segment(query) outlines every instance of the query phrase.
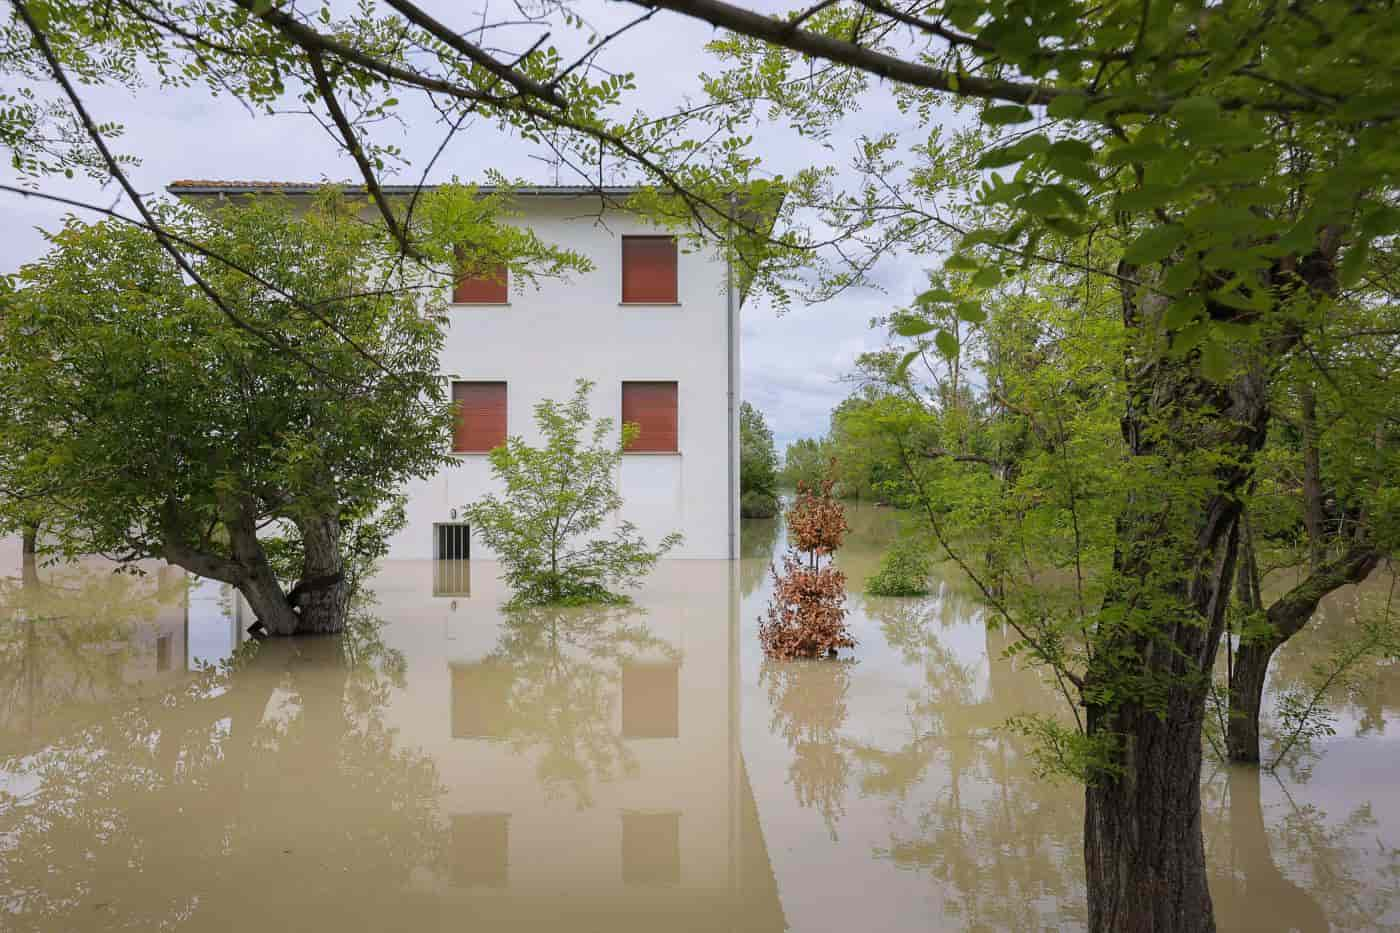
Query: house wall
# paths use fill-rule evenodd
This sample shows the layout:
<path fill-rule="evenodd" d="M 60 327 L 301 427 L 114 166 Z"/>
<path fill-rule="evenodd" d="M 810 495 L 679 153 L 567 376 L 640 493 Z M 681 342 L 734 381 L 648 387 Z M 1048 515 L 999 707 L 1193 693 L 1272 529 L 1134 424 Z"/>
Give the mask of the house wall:
<path fill-rule="evenodd" d="M 445 379 L 507 381 L 508 432 L 538 442 L 531 409 L 542 399 L 566 400 L 580 377 L 596 382 L 591 400 L 595 416 L 620 418 L 622 381 L 671 379 L 678 383 L 679 453 L 625 455 L 617 480 L 625 502 L 621 517 L 634 523 L 650 544 L 673 530 L 682 532 L 686 541 L 669 556 L 714 559 L 731 558 L 731 539 L 737 520 L 737 444 L 731 445 L 730 431 L 737 431 L 737 387 L 730 359 L 737 371 L 737 323 L 729 318 L 738 301 L 731 295 L 727 265 L 717 249 L 679 254 L 677 305 L 621 305 L 621 236 L 658 232 L 643 219 L 617 210 L 600 217 L 597 198 L 532 197 L 519 199 L 521 214 L 514 222 L 530 226 L 543 240 L 589 257 L 593 271 L 531 285 L 512 277 L 508 306 L 454 305 L 440 366 Z M 389 560 L 433 558 L 433 523 L 459 520 L 464 506 L 486 492 L 498 490 L 485 454 L 457 454 L 455 467 L 406 487 L 408 525 L 390 541 Z M 472 558 L 496 557 L 473 532 Z"/>

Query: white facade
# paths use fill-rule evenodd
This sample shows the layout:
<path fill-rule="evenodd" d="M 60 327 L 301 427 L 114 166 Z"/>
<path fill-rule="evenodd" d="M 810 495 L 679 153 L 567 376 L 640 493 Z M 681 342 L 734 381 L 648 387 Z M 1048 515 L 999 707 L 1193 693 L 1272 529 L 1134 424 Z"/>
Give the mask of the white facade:
<path fill-rule="evenodd" d="M 626 504 L 622 512 L 652 544 L 674 530 L 685 536 L 671 557 L 730 560 L 736 556 L 737 523 L 738 293 L 719 247 L 678 254 L 677 304 L 621 304 L 622 236 L 663 232 L 637 216 L 615 209 L 599 217 L 599 197 L 542 190 L 519 197 L 517 223 L 529 226 L 545 242 L 583 254 L 593 263 L 593 271 L 531 285 L 511 279 L 508 305 L 454 304 L 440 366 L 447 381 L 504 381 L 507 385 L 507 432 L 538 443 L 532 408 L 543 399 L 567 400 L 581 377 L 595 383 L 591 398 L 595 417 L 610 416 L 620 430 L 623 381 L 676 381 L 679 444 L 677 453 L 627 453 L 617 483 Z M 456 454 L 458 466 L 408 486 L 407 527 L 391 541 L 390 559 L 434 559 L 434 524 L 458 521 L 464 506 L 495 487 L 486 453 Z M 492 558 L 496 555 L 472 534 L 471 557 Z"/>

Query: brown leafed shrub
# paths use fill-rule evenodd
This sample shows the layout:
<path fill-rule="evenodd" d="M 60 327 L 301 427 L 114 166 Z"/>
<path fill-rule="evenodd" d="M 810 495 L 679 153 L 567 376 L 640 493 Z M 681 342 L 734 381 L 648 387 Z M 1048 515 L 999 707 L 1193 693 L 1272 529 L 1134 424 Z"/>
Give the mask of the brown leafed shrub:
<path fill-rule="evenodd" d="M 815 566 L 816 558 L 831 555 L 840 545 L 849 529 L 841 503 L 832 496 L 833 481 L 827 478 L 817 491 L 803 484 L 799 485 L 797 498 L 785 516 L 790 541 L 795 549 L 808 555 L 808 564 Z"/>
<path fill-rule="evenodd" d="M 845 576 L 831 565 L 812 569 L 790 553 L 784 557 L 783 574 L 773 569 L 775 588 L 765 619 L 760 620 L 759 637 L 764 650 L 769 656 L 782 659 L 822 657 L 836 653 L 839 648 L 856 646 L 845 624 Z"/>
<path fill-rule="evenodd" d="M 845 625 L 845 575 L 828 563 L 822 567 L 822 557 L 830 558 L 849 530 L 841 504 L 831 496 L 832 482 L 826 481 L 818 492 L 800 486 L 797 500 L 786 514 L 790 547 L 783 560 L 783 574 L 773 567 L 774 593 L 765 618 L 760 619 L 759 639 L 767 655 L 781 659 L 826 657 L 857 644 Z"/>

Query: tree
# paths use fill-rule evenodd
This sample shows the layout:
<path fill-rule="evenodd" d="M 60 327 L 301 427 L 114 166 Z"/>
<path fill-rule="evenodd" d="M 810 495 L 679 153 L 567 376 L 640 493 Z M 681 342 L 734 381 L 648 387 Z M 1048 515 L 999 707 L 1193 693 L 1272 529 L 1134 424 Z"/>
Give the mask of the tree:
<path fill-rule="evenodd" d="M 1277 425 L 1263 451 L 1247 503 L 1235 595 L 1237 612 L 1226 648 L 1225 750 L 1232 761 L 1260 763 L 1260 719 L 1266 675 L 1276 650 L 1305 628 L 1322 599 L 1340 587 L 1364 581 L 1386 557 L 1400 552 L 1400 530 L 1393 518 L 1400 487 L 1400 455 L 1387 440 L 1393 409 L 1400 399 L 1400 333 L 1387 326 L 1387 290 L 1378 276 L 1361 299 L 1341 306 L 1307 334 L 1310 355 L 1279 372 L 1271 405 Z M 1304 569 L 1296 580 L 1267 598 L 1261 560 L 1271 565 L 1295 565 Z"/>
<path fill-rule="evenodd" d="M 828 451 L 828 447 L 823 440 L 808 438 L 801 438 L 789 444 L 785 453 L 781 477 L 783 484 L 793 489 L 803 486 L 810 488 L 816 488 L 820 486 L 830 467 L 831 458 Z"/>
<path fill-rule="evenodd" d="M 624 424 L 618 439 L 612 418 L 592 419 L 587 401 L 594 383 L 579 379 L 574 397 L 565 403 L 544 399 L 533 408 L 543 447 L 532 447 L 516 434 L 489 454 L 493 475 L 504 485 L 503 495 L 487 494 L 465 510 L 481 539 L 499 555 L 516 605 L 623 603 L 628 599 L 613 588 L 636 586 L 658 559 L 682 541 L 680 533 L 669 534 L 651 551 L 629 521 L 615 521 L 610 536 L 592 537 L 624 504 L 614 481 L 625 447 L 636 432 L 636 425 Z"/>
<path fill-rule="evenodd" d="M 740 407 L 740 508 L 742 517 L 750 518 L 771 518 L 777 514 L 777 457 L 772 433 L 760 411 L 746 401 Z"/>
<path fill-rule="evenodd" d="M 832 483 L 829 479 L 817 490 L 799 487 L 797 498 L 785 514 L 790 550 L 783 556 L 783 573 L 772 567 L 774 590 L 765 619 L 760 619 L 759 638 L 767 656 L 781 659 L 834 657 L 840 648 L 853 648 L 856 642 L 845 623 L 845 575 L 830 562 L 849 529 L 841 504 L 832 495 Z"/>
<path fill-rule="evenodd" d="M 193 283 L 147 231 L 112 221 L 87 226 L 72 219 L 53 237 L 53 252 L 17 275 L 0 314 L 0 485 L 20 495 L 3 503 L 23 510 L 43 501 L 55 550 L 69 557 L 98 551 L 125 563 L 154 557 L 237 587 L 270 634 L 340 631 L 351 587 L 346 554 L 376 550 L 367 538 L 402 482 L 444 467 L 451 416 L 436 370 L 446 279 L 417 266 L 395 267 L 393 242 L 382 229 L 359 222 L 355 206 L 328 192 L 305 211 L 266 197 L 208 214 L 174 207 L 162 211 L 162 223 L 239 265 L 207 258 L 193 260 L 199 275 L 216 285 L 230 317 Z M 269 555 L 269 539 L 289 535 L 296 558 L 291 589 L 284 591 Z M 424 219 L 450 214 L 457 191 L 425 206 Z M 285 352 L 268 352 L 265 335 L 272 335 Z"/>
<path fill-rule="evenodd" d="M 715 90 L 786 111 L 801 132 L 827 134 L 871 76 L 895 80 L 905 115 L 925 125 L 940 92 L 984 100 L 981 128 L 950 147 L 916 132 L 910 171 L 900 172 L 897 133 L 866 141 L 860 154 L 869 183 L 837 202 L 833 215 L 868 219 L 863 260 L 903 243 L 919 251 L 954 246 L 944 270 L 970 273 L 970 284 L 984 293 L 1008 276 L 1047 266 L 1080 269 L 1113 285 L 1118 298 L 1123 450 L 1103 599 L 1067 615 L 1090 648 L 1069 665 L 1060 638 L 1031 640 L 1087 713 L 1079 748 L 1097 761 L 1085 792 L 1091 929 L 1213 930 L 1199 826 L 1200 745 L 1208 687 L 1236 574 L 1240 509 L 1270 422 L 1270 383 L 1279 362 L 1306 351 L 1301 338 L 1366 271 L 1373 241 L 1396 231 L 1400 216 L 1393 206 L 1397 122 L 1393 109 L 1400 42 L 1351 55 L 1348 31 L 1363 25 L 1394 35 L 1388 10 L 1329 3 L 1282 12 L 1270 5 L 1131 4 L 1108 7 L 1065 1 L 1008 11 L 992 3 L 937 3 L 916 11 L 882 4 L 814 5 L 792 19 L 771 18 L 726 3 L 662 0 L 662 5 L 739 33 L 721 43 L 736 63 Z M 971 322 L 985 314 L 983 305 L 935 288 L 923 299 Z M 988 601 L 1032 636 L 1044 613 L 1009 605 L 983 580 Z M 931 334 L 944 358 L 958 356 L 957 334 L 931 321 L 906 335 Z M 958 187 L 970 191 L 978 212 L 952 220 L 942 206 Z M 1077 487 L 1058 484 L 1058 491 L 1082 515 Z"/>

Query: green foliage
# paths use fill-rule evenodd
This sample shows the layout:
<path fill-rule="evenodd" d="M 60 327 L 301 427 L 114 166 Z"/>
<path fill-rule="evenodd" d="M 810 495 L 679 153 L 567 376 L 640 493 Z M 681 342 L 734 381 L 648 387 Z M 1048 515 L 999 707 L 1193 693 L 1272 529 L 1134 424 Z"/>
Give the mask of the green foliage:
<path fill-rule="evenodd" d="M 778 465 L 773 436 L 760 411 L 745 401 L 740 404 L 740 513 L 745 518 L 769 518 L 776 515 L 778 507 L 777 495 Z"/>
<path fill-rule="evenodd" d="M 796 489 L 800 484 L 811 488 L 818 488 L 829 471 L 830 452 L 826 444 L 818 439 L 803 438 L 789 444 L 786 450 L 781 474 L 781 482 L 786 488 Z"/>
<path fill-rule="evenodd" d="M 625 424 L 619 441 L 611 418 L 593 419 L 587 402 L 594 383 L 579 379 L 574 396 L 566 403 L 546 399 L 534 406 L 535 422 L 544 445 L 535 448 L 516 435 L 488 455 L 494 476 L 505 486 L 502 495 L 488 494 L 468 506 L 466 512 L 475 532 L 497 553 L 513 591 L 513 606 L 615 604 L 628 601 L 613 589 L 636 586 L 662 556 L 681 542 L 679 533 L 669 534 L 650 551 L 632 523 L 613 519 L 624 503 L 614 481 L 627 443 L 636 428 Z M 609 520 L 614 522 L 610 535 L 594 537 Z"/>
<path fill-rule="evenodd" d="M 869 595 L 893 597 L 921 596 L 927 594 L 930 562 L 926 545 L 916 537 L 906 536 L 899 539 L 890 547 L 882 558 L 878 570 L 865 582 L 865 592 Z"/>
<path fill-rule="evenodd" d="M 0 504 L 44 502 L 57 550 L 69 557 L 99 551 L 127 561 L 160 556 L 204 575 L 237 582 L 248 566 L 267 563 L 250 529 L 320 520 L 367 522 L 391 506 L 395 489 L 409 478 L 429 475 L 448 462 L 443 445 L 451 421 L 435 362 L 441 342 L 442 283 L 417 268 L 391 268 L 395 249 L 383 231 L 356 220 L 354 207 L 329 193 L 303 212 L 273 197 L 208 213 L 162 208 L 163 223 L 222 258 L 194 257 L 192 267 L 222 295 L 222 309 L 178 270 L 148 232 L 112 221 L 88 226 L 71 219 L 51 239 L 53 251 L 15 276 L 0 315 L 0 485 L 15 494 Z M 233 528 L 247 529 L 249 537 L 234 543 Z"/>
<path fill-rule="evenodd" d="M 1118 774 L 1119 769 L 1116 763 L 1117 738 L 1104 732 L 1091 736 L 1051 716 L 1037 713 L 1028 713 L 1011 717 L 1006 724 L 1008 731 L 1032 740 L 1030 753 L 1036 775 L 1044 779 L 1068 778 L 1087 784 Z"/>

